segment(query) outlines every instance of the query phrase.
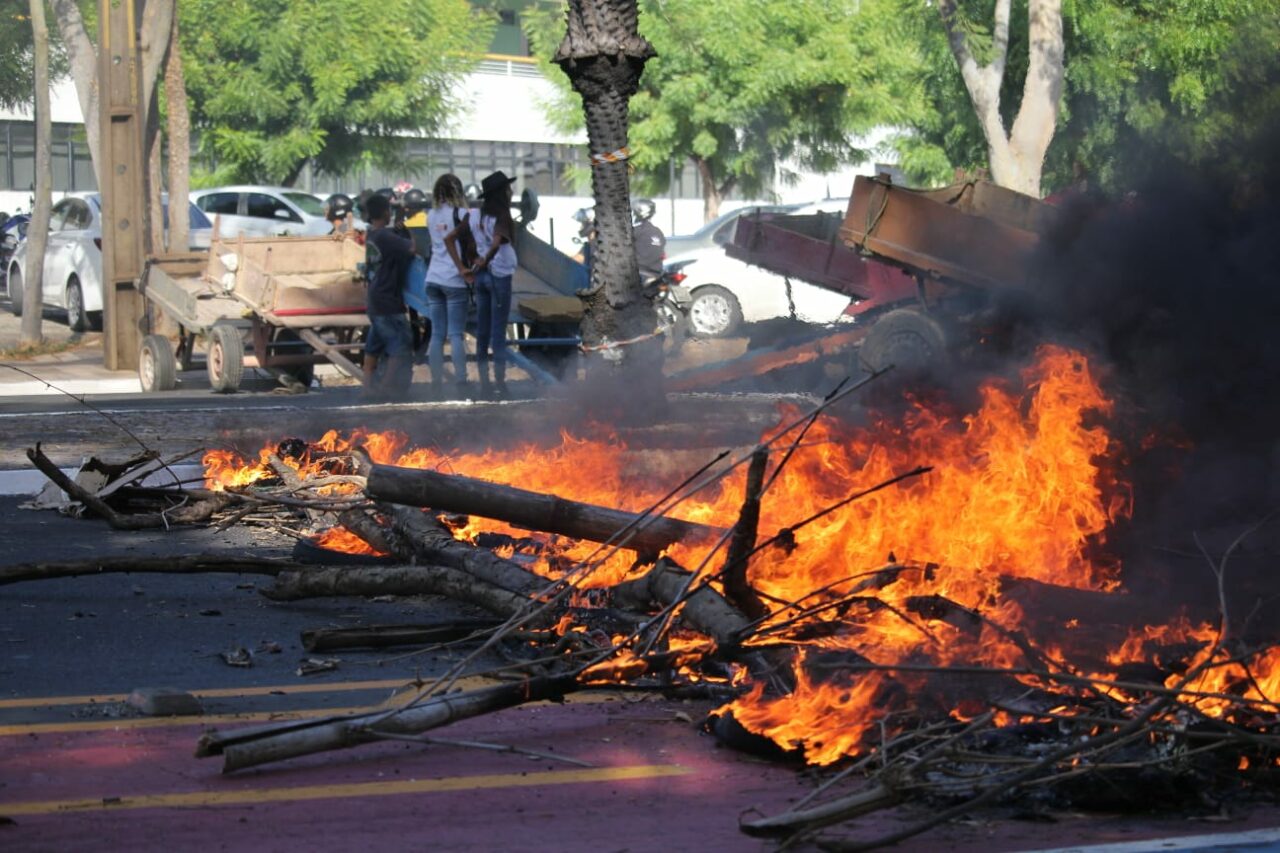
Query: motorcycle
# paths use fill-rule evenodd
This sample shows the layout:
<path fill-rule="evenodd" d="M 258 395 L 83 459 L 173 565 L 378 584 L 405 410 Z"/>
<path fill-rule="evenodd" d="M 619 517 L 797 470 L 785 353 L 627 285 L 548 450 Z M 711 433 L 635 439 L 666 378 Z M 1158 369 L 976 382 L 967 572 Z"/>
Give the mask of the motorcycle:
<path fill-rule="evenodd" d="M 660 328 L 670 343 L 672 349 L 678 351 L 683 344 L 688 331 L 688 310 L 693 300 L 690 291 L 681 284 L 687 276 L 682 270 L 690 261 L 682 261 L 665 266 L 662 274 L 647 281 L 643 288 L 644 295 L 653 303 L 659 320 Z"/>
<path fill-rule="evenodd" d="M 23 214 L 11 216 L 0 214 L 0 282 L 7 288 L 7 277 L 9 265 L 9 261 L 18 245 L 25 238 L 30 216 Z"/>

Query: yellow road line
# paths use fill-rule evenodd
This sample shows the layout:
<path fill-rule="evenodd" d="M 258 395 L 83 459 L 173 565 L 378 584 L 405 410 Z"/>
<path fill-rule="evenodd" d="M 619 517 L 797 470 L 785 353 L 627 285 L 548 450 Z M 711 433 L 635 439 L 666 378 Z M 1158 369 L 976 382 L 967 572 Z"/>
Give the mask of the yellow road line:
<path fill-rule="evenodd" d="M 38 734 L 147 729 L 171 727 L 214 726 L 221 724 L 254 723 L 295 720 L 373 711 L 379 708 L 366 706 L 330 708 L 269 712 L 190 716 L 124 718 L 101 720 L 84 720 L 67 722 L 7 725 L 0 726 L 0 737 Z"/>
<path fill-rule="evenodd" d="M 408 780 L 227 791 L 210 791 L 130 796 L 116 798 L 0 803 L 0 815 L 14 816 L 93 811 L 219 806 L 343 798 L 543 786 L 547 785 L 598 782 L 612 782 L 680 776 L 692 773 L 691 769 L 678 765 L 635 765 L 618 767 L 452 777 L 440 779 Z"/>
<path fill-rule="evenodd" d="M 194 716 L 138 717 L 46 723 L 0 725 L 0 737 L 21 736 L 36 734 L 152 729 L 171 727 L 214 726 L 225 724 L 284 722 L 294 720 L 372 712 L 396 706 L 393 700 L 379 705 L 234 713 Z M 567 695 L 562 704 L 593 704 L 615 700 L 617 694 L 592 692 Z M 525 704 L 520 707 L 533 707 L 560 703 L 547 700 Z M 400 704 L 406 704 L 411 695 L 402 695 Z M 494 683 L 486 680 L 483 684 Z"/>
<path fill-rule="evenodd" d="M 189 691 L 198 698 L 210 698 L 280 694 L 284 695 L 401 688 L 413 686 L 414 681 L 408 678 L 384 680 L 298 684 L 252 687 L 217 688 Z M 0 699 L 0 709 L 121 702 L 128 698 L 128 694 L 90 695 L 16 698 L 12 699 Z M 492 680 L 479 677 L 459 679 L 459 685 L 464 689 L 496 683 Z"/>

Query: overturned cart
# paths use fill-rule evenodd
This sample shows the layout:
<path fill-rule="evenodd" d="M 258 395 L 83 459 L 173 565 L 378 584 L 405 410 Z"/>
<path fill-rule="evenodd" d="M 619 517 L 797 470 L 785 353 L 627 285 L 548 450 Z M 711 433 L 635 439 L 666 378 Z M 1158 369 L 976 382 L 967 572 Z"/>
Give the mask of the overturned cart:
<path fill-rule="evenodd" d="M 152 332 L 143 339 L 138 365 L 143 391 L 165 391 L 176 387 L 178 369 L 191 370 L 197 345 L 205 346 L 208 377 L 214 391 L 233 392 L 240 387 L 245 366 L 275 371 L 285 383 L 300 389 L 311 385 L 315 364 L 329 362 L 354 379 L 362 379 L 362 368 L 348 356 L 361 349 L 359 334 L 367 325 L 363 276 L 364 248 L 352 240 L 324 236 L 214 240 L 208 253 L 160 257 L 148 262 L 142 288 Z M 170 341 L 175 323 L 177 347 Z"/>
<path fill-rule="evenodd" d="M 722 382 L 855 352 L 857 365 L 870 372 L 892 366 L 909 371 L 922 368 L 993 337 L 993 293 L 1030 286 L 1032 260 L 1044 236 L 1058 223 L 1060 210 L 1044 202 L 986 182 L 974 181 L 937 190 L 920 191 L 894 185 L 885 177 L 858 177 L 844 219 L 834 214 L 795 216 L 764 212 L 740 219 L 727 253 L 743 261 L 850 296 L 853 302 L 845 313 L 857 320 L 808 339 L 751 352 L 736 361 L 695 370 L 675 378 L 675 389 L 694 389 L 712 380 Z"/>

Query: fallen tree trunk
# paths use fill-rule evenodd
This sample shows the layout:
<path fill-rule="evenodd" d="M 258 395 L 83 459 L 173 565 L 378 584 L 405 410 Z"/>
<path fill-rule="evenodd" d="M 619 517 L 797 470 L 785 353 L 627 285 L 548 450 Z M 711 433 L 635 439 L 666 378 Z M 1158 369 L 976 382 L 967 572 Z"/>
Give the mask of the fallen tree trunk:
<path fill-rule="evenodd" d="M 680 617 L 696 630 L 711 637 L 720 649 L 735 648 L 752 623 L 710 586 L 701 586 L 687 598 Z M 643 577 L 613 587 L 613 601 L 624 608 L 645 609 L 654 604 L 666 607 L 679 599 L 693 574 L 664 557 Z"/>
<path fill-rule="evenodd" d="M 318 597 L 343 596 L 412 595 L 431 594 L 444 596 L 476 605 L 507 619 L 530 604 L 530 598 L 479 580 L 464 571 L 444 566 L 424 565 L 406 565 L 383 567 L 333 567 L 279 573 L 271 587 L 261 592 L 272 600 L 287 601 Z"/>
<path fill-rule="evenodd" d="M 454 539 L 451 532 L 432 516 L 414 507 L 389 505 L 379 507 L 391 520 L 394 533 L 412 552 L 403 556 L 464 571 L 481 581 L 523 596 L 531 596 L 545 589 L 550 581 L 524 568 L 513 561 L 500 557 L 485 549 Z"/>
<path fill-rule="evenodd" d="M 301 632 L 301 639 L 304 649 L 309 652 L 321 652 L 355 648 L 380 648 L 407 645 L 422 645 L 460 640 L 474 635 L 478 632 L 497 628 L 502 623 L 492 619 L 472 619 L 446 623 L 410 625 L 372 625 L 364 627 L 308 630 Z"/>
<path fill-rule="evenodd" d="M 172 557 L 113 557 L 74 561 L 18 564 L 0 568 L 0 585 L 29 581 L 105 574 L 128 573 L 192 574 L 199 573 L 239 573 L 277 575 L 283 572 L 303 570 L 303 566 L 291 560 L 212 554 Z M 322 569 L 306 569 L 306 571 L 318 571 Z"/>
<path fill-rule="evenodd" d="M 564 499 L 554 495 L 534 492 L 472 478 L 385 465 L 375 465 L 368 477 L 366 493 L 375 500 L 497 519 L 519 527 L 599 542 L 613 541 L 624 528 L 637 524 L 638 514 Z M 653 516 L 622 535 L 627 547 L 639 552 L 656 554 L 675 542 L 713 538 L 723 532 L 719 529 L 663 516 Z"/>
<path fill-rule="evenodd" d="M 355 746 L 380 740 L 380 732 L 389 735 L 412 735 L 472 717 L 535 701 L 560 698 L 582 688 L 575 675 L 547 676 L 460 693 L 447 694 L 429 699 L 418 705 L 391 713 L 383 712 L 234 731 L 230 733 L 208 733 L 199 740 L 196 757 L 224 756 L 223 773 L 305 755 Z"/>

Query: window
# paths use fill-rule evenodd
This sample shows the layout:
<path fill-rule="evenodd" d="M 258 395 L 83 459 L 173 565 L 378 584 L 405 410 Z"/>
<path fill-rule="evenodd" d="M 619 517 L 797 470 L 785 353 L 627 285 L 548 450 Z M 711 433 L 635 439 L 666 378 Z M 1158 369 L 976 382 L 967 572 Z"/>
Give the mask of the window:
<path fill-rule="evenodd" d="M 87 203 L 79 199 L 67 199 L 66 215 L 59 230 L 68 231 L 76 231 L 88 229 L 92 223 L 92 217 Z"/>
<path fill-rule="evenodd" d="M 72 190 L 71 175 L 71 155 L 69 125 L 57 124 L 52 126 L 51 155 L 52 187 L 54 191 L 63 192 Z"/>
<path fill-rule="evenodd" d="M 29 122 L 20 123 L 16 122 L 10 125 L 10 140 L 12 160 L 12 189 L 22 191 L 34 189 L 34 125 Z"/>
<path fill-rule="evenodd" d="M 300 192 L 289 192 L 284 194 L 285 198 L 291 202 L 304 212 L 312 216 L 323 217 L 325 213 L 323 202 L 315 196 L 308 193 Z"/>
<path fill-rule="evenodd" d="M 72 204 L 72 200 L 68 199 L 59 202 L 52 209 L 50 221 L 50 232 L 60 231 Z"/>
<path fill-rule="evenodd" d="M 239 194 L 232 192 L 223 192 L 210 194 L 202 197 L 197 201 L 198 207 L 208 214 L 234 215 L 238 214 Z"/>
<path fill-rule="evenodd" d="M 246 215 L 256 218 L 277 219 L 284 221 L 301 222 L 301 218 L 286 206 L 284 202 L 272 196 L 261 193 L 249 193 L 247 197 Z"/>
<path fill-rule="evenodd" d="M 71 142 L 72 150 L 72 188 L 78 191 L 97 190 L 97 183 L 87 142 L 83 137 L 83 128 L 77 128 Z"/>
<path fill-rule="evenodd" d="M 8 142 L 9 124 L 5 122 L 0 122 L 0 189 L 7 189 L 11 187 L 9 171 Z"/>

